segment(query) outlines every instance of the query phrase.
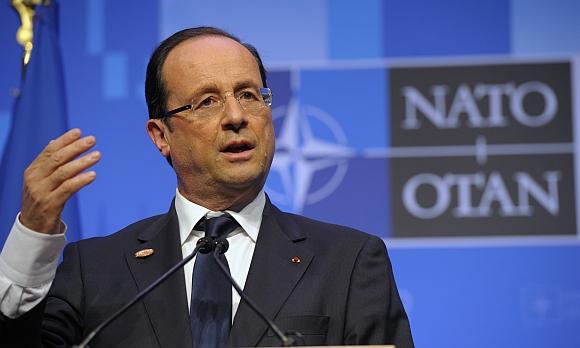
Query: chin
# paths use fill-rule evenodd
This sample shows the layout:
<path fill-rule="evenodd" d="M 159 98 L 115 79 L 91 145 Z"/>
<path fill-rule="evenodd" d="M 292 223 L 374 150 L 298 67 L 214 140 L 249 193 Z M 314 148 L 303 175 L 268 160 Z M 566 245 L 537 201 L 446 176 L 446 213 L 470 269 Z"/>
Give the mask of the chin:
<path fill-rule="evenodd" d="M 241 188 L 245 188 L 258 185 L 262 185 L 264 181 L 265 176 L 263 172 L 258 173 L 252 172 L 254 173 L 242 173 L 238 172 L 233 174 L 222 177 L 220 181 L 228 186 L 232 187 Z"/>

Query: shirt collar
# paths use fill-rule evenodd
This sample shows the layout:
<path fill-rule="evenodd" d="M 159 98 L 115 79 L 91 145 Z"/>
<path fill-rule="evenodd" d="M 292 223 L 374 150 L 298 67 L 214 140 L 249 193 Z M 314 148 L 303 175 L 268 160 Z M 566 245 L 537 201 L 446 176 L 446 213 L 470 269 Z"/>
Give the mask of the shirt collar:
<path fill-rule="evenodd" d="M 255 198 L 239 212 L 226 210 L 239 224 L 247 235 L 251 238 L 254 243 L 257 241 L 258 234 L 262 219 L 262 215 L 265 205 L 266 200 L 264 191 L 262 189 Z M 175 207 L 178 218 L 180 233 L 180 239 L 182 246 L 190 234 L 193 228 L 210 210 L 202 206 L 187 200 L 176 188 Z"/>

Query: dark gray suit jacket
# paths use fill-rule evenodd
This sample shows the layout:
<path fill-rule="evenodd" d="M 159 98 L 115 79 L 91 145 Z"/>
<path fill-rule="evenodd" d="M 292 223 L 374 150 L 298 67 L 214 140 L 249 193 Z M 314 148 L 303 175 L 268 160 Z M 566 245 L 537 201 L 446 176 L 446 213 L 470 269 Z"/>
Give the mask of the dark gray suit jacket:
<path fill-rule="evenodd" d="M 324 223 L 280 211 L 267 201 L 261 226 L 244 292 L 254 300 L 267 316 L 280 325 L 283 331 L 299 331 L 309 345 L 374 344 L 395 344 L 401 348 L 413 346 L 408 320 L 399 297 L 384 244 L 379 238 L 346 227 Z M 66 347 L 78 343 L 95 327 L 182 258 L 177 215 L 173 203 L 168 213 L 139 221 L 110 236 L 85 240 L 68 245 L 47 299 L 27 314 L 15 320 L 1 319 L 0 324 L 0 346 L 31 347 Z M 91 343 L 90 347 L 192 347 L 191 334 L 183 271 L 179 271 L 99 334 Z M 260 318 L 242 301 L 235 316 L 229 343 L 233 346 L 273 346 L 281 344 Z M 156 253 L 146 258 L 136 258 L 134 252 L 151 247 Z M 301 259 L 300 263 L 290 262 L 295 256 Z"/>

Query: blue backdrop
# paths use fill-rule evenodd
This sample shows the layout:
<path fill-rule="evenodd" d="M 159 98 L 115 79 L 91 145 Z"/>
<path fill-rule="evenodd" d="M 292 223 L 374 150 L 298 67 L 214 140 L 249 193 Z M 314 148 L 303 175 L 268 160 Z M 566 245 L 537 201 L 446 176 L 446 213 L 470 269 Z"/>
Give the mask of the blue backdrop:
<path fill-rule="evenodd" d="M 573 111 L 568 117 L 578 118 L 580 55 L 580 2 L 574 0 L 404 1 L 226 1 L 207 2 L 188 0 L 128 1 L 85 0 L 61 2 L 61 40 L 70 126 L 97 137 L 97 147 L 104 155 L 97 167 L 97 181 L 77 194 L 84 237 L 106 235 L 138 219 L 167 210 L 176 188 L 173 172 L 152 145 L 145 132 L 146 109 L 143 93 L 145 65 L 156 44 L 174 31 L 190 26 L 209 25 L 221 27 L 256 45 L 270 71 L 269 81 L 274 93 L 273 115 L 277 133 L 277 155 L 266 190 L 281 208 L 324 220 L 349 225 L 385 238 L 418 347 L 580 347 L 580 278 L 574 270 L 580 262 L 580 245 L 577 232 L 567 238 L 544 236 L 521 238 L 507 236 L 393 238 L 393 190 L 391 176 L 396 174 L 390 121 L 390 77 L 396 67 L 447 64 L 474 64 L 499 61 L 563 59 L 572 63 Z M 14 38 L 19 20 L 7 1 L 0 5 L 0 42 L 2 49 L 0 68 L 0 152 L 11 124 L 11 111 L 19 81 L 21 51 Z"/>

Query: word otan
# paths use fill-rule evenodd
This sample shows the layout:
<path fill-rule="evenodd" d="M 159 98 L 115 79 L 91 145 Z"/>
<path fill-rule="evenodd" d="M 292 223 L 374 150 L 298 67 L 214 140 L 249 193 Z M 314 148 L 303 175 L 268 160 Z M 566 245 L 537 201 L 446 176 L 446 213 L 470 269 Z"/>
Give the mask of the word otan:
<path fill-rule="evenodd" d="M 451 208 L 451 213 L 457 218 L 490 217 L 495 214 L 491 204 L 498 206 L 497 215 L 506 217 L 529 216 L 534 215 L 534 207 L 531 198 L 551 215 L 556 216 L 559 212 L 559 204 L 558 185 L 562 175 L 560 171 L 545 171 L 542 176 L 545 184 L 540 184 L 526 172 L 516 172 L 508 183 L 499 172 L 493 171 L 486 177 L 485 173 L 463 174 L 448 173 L 441 176 L 430 173 L 421 173 L 410 178 L 403 187 L 402 194 L 403 203 L 407 211 L 414 216 L 421 219 L 434 219 L 445 213 Z M 428 205 L 419 196 L 421 187 L 435 193 L 435 200 L 429 199 Z M 508 184 L 515 185 L 515 195 L 510 194 Z"/>

